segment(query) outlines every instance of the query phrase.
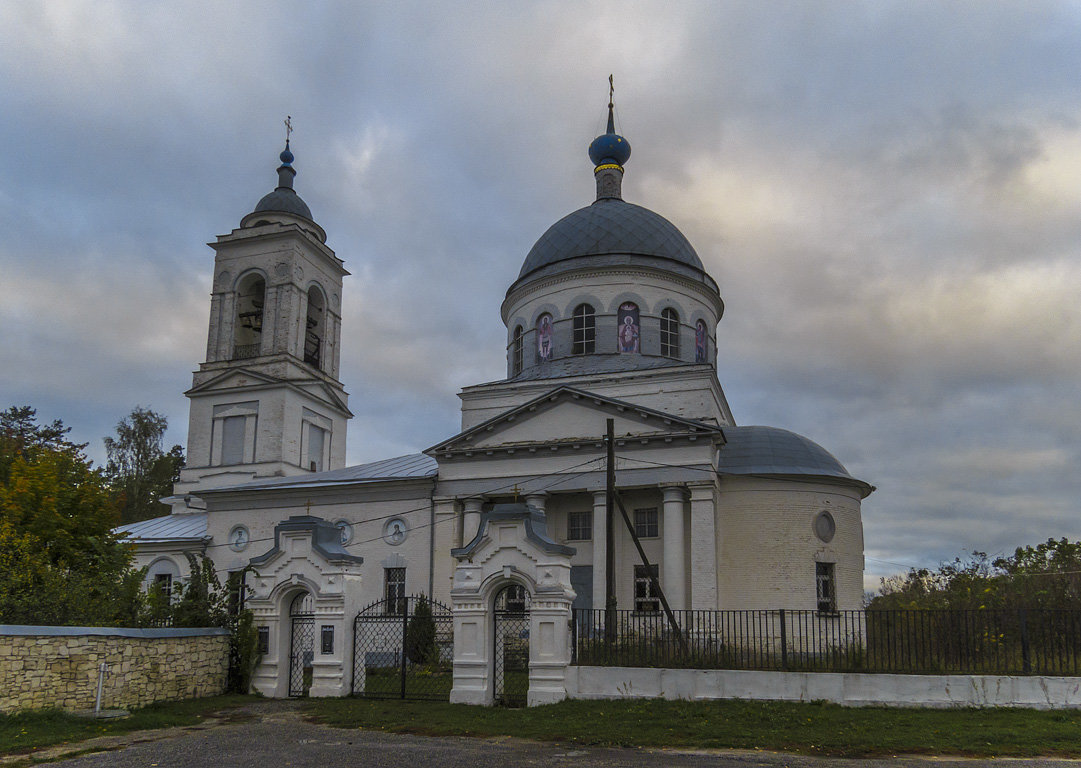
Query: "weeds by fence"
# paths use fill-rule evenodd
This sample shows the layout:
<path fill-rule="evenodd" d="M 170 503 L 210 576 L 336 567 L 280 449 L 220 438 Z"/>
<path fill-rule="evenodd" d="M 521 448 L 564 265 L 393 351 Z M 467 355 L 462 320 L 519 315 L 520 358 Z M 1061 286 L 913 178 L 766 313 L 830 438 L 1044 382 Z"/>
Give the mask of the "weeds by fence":
<path fill-rule="evenodd" d="M 575 664 L 579 665 L 916 674 L 998 674 L 1081 675 L 1081 611 L 1053 610 L 863 610 L 828 612 L 787 610 L 675 611 L 677 623 L 686 641 L 686 649 L 663 614 L 622 610 L 610 612 L 613 630 L 606 633 L 606 610 L 576 611 L 573 622 Z"/>

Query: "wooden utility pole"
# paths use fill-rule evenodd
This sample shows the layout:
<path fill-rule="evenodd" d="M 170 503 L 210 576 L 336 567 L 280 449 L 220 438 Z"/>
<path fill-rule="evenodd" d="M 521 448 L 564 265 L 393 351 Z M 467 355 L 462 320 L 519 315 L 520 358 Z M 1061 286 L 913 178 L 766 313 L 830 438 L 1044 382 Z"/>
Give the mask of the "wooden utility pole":
<path fill-rule="evenodd" d="M 606 592 L 605 609 L 605 638 L 607 643 L 614 642 L 616 635 L 616 609 L 617 605 L 615 593 L 614 548 L 614 516 L 616 476 L 615 469 L 614 438 L 614 419 L 608 418 L 607 423 L 607 441 L 606 503 L 605 558 Z"/>

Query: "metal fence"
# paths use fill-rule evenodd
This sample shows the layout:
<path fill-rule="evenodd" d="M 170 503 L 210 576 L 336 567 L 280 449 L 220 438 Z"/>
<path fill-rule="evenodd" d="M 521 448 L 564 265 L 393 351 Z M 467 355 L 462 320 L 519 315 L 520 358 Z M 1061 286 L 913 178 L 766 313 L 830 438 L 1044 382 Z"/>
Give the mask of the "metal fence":
<path fill-rule="evenodd" d="M 610 625 L 605 610 L 577 610 L 572 623 L 574 662 L 579 665 L 837 672 L 869 672 L 915 674 L 988 674 L 1081 675 L 1081 611 L 1030 609 L 994 609 L 986 610 L 856 610 L 829 612 L 786 610 L 676 611 L 677 633 L 663 613 L 643 613 L 626 610 L 612 611 Z"/>

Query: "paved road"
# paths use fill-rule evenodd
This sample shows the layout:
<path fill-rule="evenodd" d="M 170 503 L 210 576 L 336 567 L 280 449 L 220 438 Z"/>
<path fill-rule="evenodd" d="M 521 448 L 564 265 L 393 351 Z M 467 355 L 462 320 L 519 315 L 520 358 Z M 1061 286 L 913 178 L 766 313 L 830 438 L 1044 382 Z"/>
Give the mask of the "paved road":
<path fill-rule="evenodd" d="M 824 768 L 835 765 L 858 768 L 943 768 L 943 763 L 958 764 L 966 768 L 1022 768 L 1026 766 L 1077 768 L 1081 762 L 1060 760 L 956 760 L 951 758 L 917 759 L 840 760 L 753 752 L 717 752 L 701 753 L 666 750 L 580 748 L 510 739 L 435 738 L 333 728 L 305 722 L 293 702 L 259 702 L 240 711 L 249 720 L 146 734 L 152 740 L 133 743 L 117 750 L 92 754 L 52 764 L 85 768 L 154 768 L 280 768 L 284 766 L 331 768 L 449 768 L 456 765 L 471 768 L 506 768 L 524 766 L 595 768 L 600 766 L 622 768 Z"/>

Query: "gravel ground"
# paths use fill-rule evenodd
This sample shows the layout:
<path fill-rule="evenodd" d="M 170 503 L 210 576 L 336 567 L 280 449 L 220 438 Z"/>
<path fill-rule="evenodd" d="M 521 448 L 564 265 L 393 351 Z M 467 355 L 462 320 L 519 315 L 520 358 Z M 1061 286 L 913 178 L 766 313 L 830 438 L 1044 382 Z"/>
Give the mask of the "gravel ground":
<path fill-rule="evenodd" d="M 989 766 L 1020 768 L 1027 766 L 1079 768 L 1081 761 L 1057 760 L 969 760 L 953 758 L 899 758 L 864 760 L 844 760 L 747 751 L 704 751 L 586 748 L 513 739 L 434 738 L 335 728 L 304 722 L 295 702 L 269 700 L 228 712 L 226 719 L 208 721 L 198 726 L 136 733 L 65 748 L 68 749 L 108 749 L 65 760 L 61 749 L 34 757 L 60 758 L 58 766 L 126 768 L 207 768 L 266 768 L 284 766 L 317 766 L 321 768 L 441 768 L 460 765 L 470 768 L 506 768 L 510 766 L 550 766 L 642 768 L 722 767 L 815 768 L 839 764 L 851 768 L 942 768 L 943 763 L 963 763 L 966 768 Z"/>

